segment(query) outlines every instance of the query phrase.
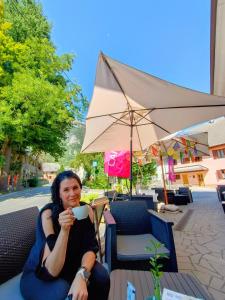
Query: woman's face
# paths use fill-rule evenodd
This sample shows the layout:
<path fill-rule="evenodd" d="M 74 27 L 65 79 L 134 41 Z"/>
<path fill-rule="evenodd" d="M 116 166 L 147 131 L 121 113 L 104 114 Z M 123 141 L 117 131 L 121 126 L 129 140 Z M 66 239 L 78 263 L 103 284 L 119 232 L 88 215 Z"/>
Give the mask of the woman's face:
<path fill-rule="evenodd" d="M 78 182 L 75 178 L 65 178 L 60 184 L 59 194 L 64 208 L 65 209 L 69 207 L 74 207 L 79 206 L 79 204 L 81 196 L 81 190 L 80 186 Z"/>

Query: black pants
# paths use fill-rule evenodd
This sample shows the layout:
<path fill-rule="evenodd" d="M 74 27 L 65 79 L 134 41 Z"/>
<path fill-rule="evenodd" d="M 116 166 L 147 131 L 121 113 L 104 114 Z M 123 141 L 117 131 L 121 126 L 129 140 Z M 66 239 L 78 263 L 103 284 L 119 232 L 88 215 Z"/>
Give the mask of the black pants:
<path fill-rule="evenodd" d="M 66 281 L 64 279 L 58 278 L 52 281 L 44 281 L 37 278 L 34 272 L 27 273 L 23 273 L 20 284 L 21 292 L 25 300 L 42 300 L 46 299 L 51 300 L 62 300 L 66 299 L 70 288 L 70 284 Z M 100 263 L 96 262 L 92 270 L 90 278 L 90 283 L 88 286 L 88 300 L 107 300 L 109 292 L 110 284 L 110 280 L 109 275 L 107 271 Z"/>

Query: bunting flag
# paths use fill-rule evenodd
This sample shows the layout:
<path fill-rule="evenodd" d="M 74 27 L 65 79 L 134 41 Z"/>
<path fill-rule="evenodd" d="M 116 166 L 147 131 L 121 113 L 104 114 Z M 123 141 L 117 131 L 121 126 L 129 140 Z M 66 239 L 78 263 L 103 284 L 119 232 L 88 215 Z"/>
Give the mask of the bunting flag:
<path fill-rule="evenodd" d="M 181 163 L 183 161 L 184 153 L 182 152 L 180 152 L 180 157 Z"/>
<path fill-rule="evenodd" d="M 168 160 L 168 180 L 169 178 L 170 182 L 174 182 L 176 178 L 174 171 L 174 162 L 173 158 L 170 157 Z"/>
<path fill-rule="evenodd" d="M 195 145 L 194 148 L 194 153 L 196 157 L 198 155 L 198 151 Z"/>
<path fill-rule="evenodd" d="M 173 148 L 175 151 L 179 149 L 180 149 L 180 145 L 179 142 L 176 142 L 173 147 Z"/>
<path fill-rule="evenodd" d="M 168 156 L 172 157 L 174 153 L 174 149 L 170 147 L 171 148 L 168 148 L 167 152 Z"/>
<path fill-rule="evenodd" d="M 158 156 L 158 149 L 152 146 L 151 149 L 151 153 L 152 151 L 153 156 Z"/>
<path fill-rule="evenodd" d="M 181 143 L 186 146 L 186 139 L 182 137 L 181 138 Z"/>

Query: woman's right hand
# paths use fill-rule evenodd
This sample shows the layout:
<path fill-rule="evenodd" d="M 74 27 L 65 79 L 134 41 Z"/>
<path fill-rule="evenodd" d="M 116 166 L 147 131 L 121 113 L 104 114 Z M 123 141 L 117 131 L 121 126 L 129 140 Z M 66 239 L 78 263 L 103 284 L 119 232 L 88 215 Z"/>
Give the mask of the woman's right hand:
<path fill-rule="evenodd" d="M 61 227 L 61 229 L 66 230 L 66 231 L 70 229 L 73 224 L 75 219 L 71 208 L 67 208 L 67 209 L 63 211 L 63 212 L 59 214 L 59 216 L 58 220 Z"/>

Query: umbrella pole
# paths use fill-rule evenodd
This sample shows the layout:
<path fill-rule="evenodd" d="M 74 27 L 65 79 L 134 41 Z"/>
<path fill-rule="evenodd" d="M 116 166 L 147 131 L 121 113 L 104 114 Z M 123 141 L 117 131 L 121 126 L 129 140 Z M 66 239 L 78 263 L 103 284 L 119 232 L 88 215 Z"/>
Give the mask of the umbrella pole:
<path fill-rule="evenodd" d="M 132 188 L 133 180 L 132 167 L 133 159 L 132 150 L 133 146 L 132 145 L 133 129 L 133 124 L 131 124 L 130 137 L 130 201 L 132 197 Z"/>
<path fill-rule="evenodd" d="M 133 177 L 132 169 L 133 157 L 132 153 L 133 147 L 132 143 L 133 137 L 133 111 L 131 111 L 131 119 L 130 134 L 130 201 L 132 197 L 132 193 Z"/>
<path fill-rule="evenodd" d="M 166 190 L 166 185 L 164 172 L 163 167 L 163 161 L 161 153 L 160 156 L 160 163 L 162 171 L 162 176 L 163 182 L 164 192 L 165 204 L 168 204 L 168 198 Z"/>

